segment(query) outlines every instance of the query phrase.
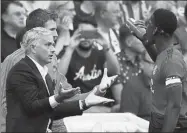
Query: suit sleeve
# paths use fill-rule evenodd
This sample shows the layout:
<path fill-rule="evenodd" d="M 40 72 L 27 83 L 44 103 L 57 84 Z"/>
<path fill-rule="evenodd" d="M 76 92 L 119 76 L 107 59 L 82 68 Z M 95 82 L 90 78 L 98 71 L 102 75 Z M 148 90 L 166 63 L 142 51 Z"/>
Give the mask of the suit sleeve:
<path fill-rule="evenodd" d="M 35 79 L 31 73 L 27 71 L 18 69 L 18 70 L 11 72 L 7 80 L 7 91 L 8 95 L 7 96 L 14 94 L 20 99 L 17 100 L 21 101 L 21 104 L 28 115 L 39 115 L 46 112 L 52 112 L 52 109 L 49 102 L 49 97 L 47 97 L 43 99 L 39 99 L 39 89 L 37 88 Z"/>
<path fill-rule="evenodd" d="M 62 103 L 55 108 L 54 107 L 53 117 L 55 120 L 70 116 L 81 115 L 82 113 L 81 109 L 80 111 L 79 101 L 70 101 L 68 102 Z"/>
<path fill-rule="evenodd" d="M 7 81 L 7 91 L 8 95 L 12 95 L 13 94 L 17 96 L 21 102 L 21 104 L 23 107 L 26 113 L 30 116 L 35 116 L 40 115 L 44 113 L 48 113 L 52 115 L 56 119 L 58 119 L 67 116 L 83 114 L 82 113 L 79 106 L 79 101 L 77 101 L 65 103 L 60 104 L 59 106 L 54 109 L 50 106 L 49 97 L 43 98 L 43 99 L 38 97 L 42 94 L 39 95 L 39 89 L 36 84 L 37 81 L 30 71 L 26 70 L 22 67 L 20 67 L 9 74 Z"/>

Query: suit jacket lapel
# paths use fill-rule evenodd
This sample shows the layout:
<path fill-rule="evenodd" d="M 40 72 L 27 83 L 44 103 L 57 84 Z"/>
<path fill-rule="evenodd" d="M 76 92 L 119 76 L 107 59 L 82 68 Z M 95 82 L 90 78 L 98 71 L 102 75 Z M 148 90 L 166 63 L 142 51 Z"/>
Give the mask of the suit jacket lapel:
<path fill-rule="evenodd" d="M 48 84 L 48 89 L 50 93 L 50 95 L 48 94 L 47 90 L 46 85 L 38 69 L 32 60 L 27 56 L 26 55 L 25 60 L 29 65 L 29 66 L 33 68 L 33 71 L 36 76 L 40 81 L 41 83 L 42 81 L 44 88 L 45 86 L 45 90 L 49 96 L 52 95 L 54 94 L 53 89 L 52 81 L 49 75 L 47 74 L 49 77 L 47 79 L 49 80 L 46 80 L 47 86 Z"/>

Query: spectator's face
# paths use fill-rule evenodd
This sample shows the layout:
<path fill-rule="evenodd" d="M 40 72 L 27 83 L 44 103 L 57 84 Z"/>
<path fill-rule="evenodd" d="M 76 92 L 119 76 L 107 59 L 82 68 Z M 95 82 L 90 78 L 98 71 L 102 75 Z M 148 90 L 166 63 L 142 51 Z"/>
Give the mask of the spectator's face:
<path fill-rule="evenodd" d="M 20 6 L 13 3 L 9 5 L 6 12 L 5 12 L 3 16 L 3 21 L 4 19 L 5 24 L 10 25 L 15 28 L 18 29 L 25 27 L 26 15 L 26 10 L 22 7 L 20 7 Z"/>
<path fill-rule="evenodd" d="M 104 18 L 106 22 L 106 23 L 110 23 L 111 26 L 114 26 L 118 24 L 121 16 L 121 12 L 120 7 L 118 2 L 109 2 L 106 10 L 104 14 L 105 18 Z"/>
<path fill-rule="evenodd" d="M 91 40 L 87 39 L 85 40 L 80 42 L 79 47 L 80 48 L 84 49 L 85 50 L 89 50 L 93 47 L 92 46 Z M 86 24 L 82 23 L 81 25 L 80 23 L 78 28 L 84 31 L 85 30 L 92 30 L 96 28 L 94 26 L 90 24 Z"/>
<path fill-rule="evenodd" d="M 45 65 L 51 62 L 55 51 L 54 44 L 54 40 L 52 35 L 43 35 L 39 41 L 39 44 L 35 46 L 35 56 L 39 62 L 43 65 Z"/>
<path fill-rule="evenodd" d="M 135 53 L 140 54 L 144 52 L 145 50 L 145 49 L 141 41 L 134 36 L 132 35 L 130 35 L 126 38 L 125 42 L 127 46 L 128 47 L 132 50 L 130 51 L 134 51 Z"/>
<path fill-rule="evenodd" d="M 45 28 L 51 31 L 54 38 L 54 41 L 56 41 L 58 36 L 57 31 L 57 25 L 55 21 L 53 20 L 49 20 L 45 23 L 44 28 Z"/>

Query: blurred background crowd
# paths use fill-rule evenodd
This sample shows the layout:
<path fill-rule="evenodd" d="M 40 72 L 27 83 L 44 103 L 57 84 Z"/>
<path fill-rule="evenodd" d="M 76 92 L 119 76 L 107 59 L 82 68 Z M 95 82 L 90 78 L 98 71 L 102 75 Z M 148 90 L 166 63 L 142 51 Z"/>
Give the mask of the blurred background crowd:
<path fill-rule="evenodd" d="M 15 11 L 20 9 L 13 8 L 16 6 L 13 6 L 9 8 L 11 9 L 7 9 L 6 5 L 2 7 L 1 11 L 2 14 L 6 13 L 6 10 L 10 10 L 11 13 L 17 13 L 10 16 L 11 17 L 7 20 L 3 20 L 5 19 L 3 18 L 2 25 L 2 33 L 4 28 L 6 25 L 11 25 L 12 30 L 15 30 L 11 32 L 13 33 L 8 33 L 8 36 L 12 37 L 8 39 L 14 42 L 16 32 L 20 30 L 20 28 L 24 27 L 25 25 L 25 21 L 30 12 L 34 10 L 39 8 L 44 9 L 55 8 L 59 5 L 62 5 L 67 6 L 66 12 L 71 14 L 74 16 L 76 13 L 76 16 L 81 16 L 81 19 L 90 20 L 92 21 L 94 12 L 96 6 L 100 4 L 98 0 L 97 2 L 91 1 L 82 1 L 84 0 L 77 1 L 73 1 L 74 6 L 73 8 L 69 10 L 66 1 L 58 2 L 57 3 L 49 1 L 37 1 L 31 0 L 29 1 L 20 1 L 20 2 L 25 10 L 21 12 L 17 12 Z M 118 1 L 120 4 L 120 12 L 121 14 L 119 18 L 122 22 L 119 23 L 123 24 L 125 19 L 126 20 L 129 18 L 133 18 L 136 20 L 144 20 L 148 19 L 155 9 L 162 8 L 168 9 L 172 11 L 176 14 L 177 17 L 179 22 L 179 26 L 183 26 L 187 23 L 186 22 L 184 15 L 184 9 L 186 2 L 187 1 L 177 1 L 179 0 L 173 1 L 142 1 L 138 0 L 136 1 Z M 4 41 L 7 39 L 4 39 L 4 34 L 2 37 L 3 43 L 2 41 L 1 62 L 10 54 L 14 51 L 20 47 L 13 44 L 11 48 L 7 43 L 5 46 Z M 22 24 L 18 24 L 15 17 L 21 17 L 22 21 L 23 21 Z M 74 10 L 75 8 L 75 13 L 72 14 L 72 10 Z M 119 24 L 114 27 L 119 28 Z M 58 52 L 62 49 L 60 49 L 56 51 Z M 62 13 L 60 13 L 64 15 L 66 14 Z M 4 25 L 3 23 L 5 23 L 5 26 Z M 5 38 L 7 37 L 6 35 Z"/>
<path fill-rule="evenodd" d="M 58 37 L 56 43 L 56 49 L 55 53 L 57 56 L 59 71 L 66 76 L 68 82 L 74 87 L 80 86 L 82 93 L 87 93 L 96 85 L 100 83 L 105 66 L 108 68 L 108 74 L 111 75 L 118 74 L 119 76 L 116 81 L 108 90 L 106 97 L 113 98 L 115 103 L 103 106 L 96 106 L 84 111 L 87 112 L 101 113 L 122 112 L 131 112 L 142 118 L 149 120 L 150 114 L 151 97 L 150 78 L 154 64 L 141 43 L 124 25 L 129 18 L 133 18 L 136 20 L 147 20 L 156 9 L 163 8 L 170 10 L 177 16 L 178 22 L 178 28 L 176 32 L 176 43 L 179 43 L 185 57 L 186 57 L 187 47 L 187 27 L 185 7 L 187 3 L 186 1 L 144 1 L 140 0 L 124 1 L 86 1 L 82 0 L 72 1 L 39 1 L 32 0 L 28 1 L 18 1 L 12 4 L 2 1 L 1 6 L 1 63 L 4 64 L 6 58 L 21 47 L 20 43 L 21 41 L 17 34 L 25 27 L 27 18 L 32 11 L 39 9 L 45 9 L 57 13 L 58 17 L 57 21 L 57 29 Z M 70 44 L 74 33 L 77 29 L 86 30 L 98 28 L 108 44 L 105 48 L 104 44 L 100 47 L 99 42 L 82 42 L 77 46 Z M 1 101 L 4 96 L 3 90 L 5 90 L 1 84 Z M 51 71 L 51 75 L 55 80 L 54 72 L 54 63 Z M 42 18 L 42 12 L 41 14 L 41 18 L 36 18 L 36 21 Z"/>

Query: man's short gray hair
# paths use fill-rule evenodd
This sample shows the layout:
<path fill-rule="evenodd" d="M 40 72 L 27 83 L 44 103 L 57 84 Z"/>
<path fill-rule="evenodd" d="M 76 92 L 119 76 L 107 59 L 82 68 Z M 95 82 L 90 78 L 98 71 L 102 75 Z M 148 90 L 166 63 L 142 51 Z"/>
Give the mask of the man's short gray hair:
<path fill-rule="evenodd" d="M 31 47 L 29 46 L 33 45 L 35 46 L 39 44 L 40 38 L 41 40 L 43 36 L 47 36 L 52 35 L 52 32 L 49 30 L 45 28 L 41 27 L 38 27 L 34 28 L 28 31 L 24 34 L 22 44 L 21 43 L 22 48 L 26 49 L 25 50 L 25 54 L 27 55 L 31 53 Z"/>
<path fill-rule="evenodd" d="M 52 33 L 51 31 L 45 28 L 41 27 L 35 27 L 37 28 L 32 28 L 32 29 L 28 31 L 24 34 L 22 44 L 23 48 L 26 48 L 32 44 L 32 45 L 36 45 L 39 40 L 40 38 L 41 40 L 41 36 L 51 35 Z"/>

